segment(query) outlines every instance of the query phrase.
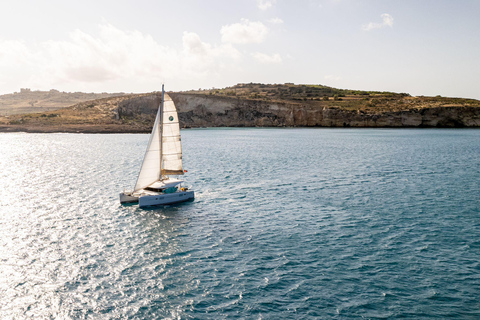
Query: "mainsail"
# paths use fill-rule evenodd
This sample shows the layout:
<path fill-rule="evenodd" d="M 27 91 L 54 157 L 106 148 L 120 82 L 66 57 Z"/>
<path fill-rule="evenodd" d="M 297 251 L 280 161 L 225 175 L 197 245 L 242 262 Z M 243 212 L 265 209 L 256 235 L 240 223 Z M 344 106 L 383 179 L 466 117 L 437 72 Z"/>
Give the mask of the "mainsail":
<path fill-rule="evenodd" d="M 182 152 L 180 131 L 177 112 L 174 103 L 167 94 L 164 102 L 163 113 L 162 145 L 162 156 L 161 175 L 183 175 L 184 172 L 182 166 Z"/>
<path fill-rule="evenodd" d="M 183 175 L 182 160 L 182 153 L 180 131 L 177 112 L 174 104 L 172 100 L 168 95 L 164 93 L 162 85 L 162 101 L 158 111 L 141 168 L 134 190 L 135 191 L 146 188 L 156 181 L 161 181 L 165 175 Z"/>

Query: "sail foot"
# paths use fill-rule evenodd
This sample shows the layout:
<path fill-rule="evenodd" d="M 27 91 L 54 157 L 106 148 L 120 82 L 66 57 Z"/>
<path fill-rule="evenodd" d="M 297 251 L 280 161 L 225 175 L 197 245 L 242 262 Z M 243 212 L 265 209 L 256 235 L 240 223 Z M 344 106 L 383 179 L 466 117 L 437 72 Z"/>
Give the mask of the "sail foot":
<path fill-rule="evenodd" d="M 164 175 L 183 175 L 184 173 L 184 171 L 182 170 L 169 170 L 165 169 L 163 170 L 162 170 L 161 174 Z"/>

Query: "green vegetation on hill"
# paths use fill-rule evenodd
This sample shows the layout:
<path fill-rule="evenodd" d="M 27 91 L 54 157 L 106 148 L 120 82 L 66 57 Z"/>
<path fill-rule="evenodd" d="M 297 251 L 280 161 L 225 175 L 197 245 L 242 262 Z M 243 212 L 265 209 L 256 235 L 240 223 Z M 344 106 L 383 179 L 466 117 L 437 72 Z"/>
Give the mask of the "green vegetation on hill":
<path fill-rule="evenodd" d="M 445 106 L 453 107 L 472 106 L 476 107 L 480 106 L 480 101 L 472 99 L 454 98 L 448 98 L 439 96 L 433 97 L 413 97 L 407 93 L 401 93 L 374 91 L 366 91 L 341 89 L 320 85 L 309 85 L 303 84 L 297 85 L 292 83 L 274 84 L 246 83 L 248 84 L 239 84 L 222 89 L 193 90 L 185 92 L 191 94 L 197 94 L 218 97 L 232 97 L 242 100 L 253 100 L 276 103 L 275 102 L 299 104 L 316 108 L 334 108 L 353 111 L 380 113 L 392 111 L 397 111 Z"/>
<path fill-rule="evenodd" d="M 337 101 L 341 101 L 345 98 L 359 100 L 367 100 L 374 97 L 380 97 L 401 98 L 411 96 L 407 93 L 380 92 L 378 91 L 366 91 L 339 89 L 322 85 L 296 85 L 292 83 L 276 84 L 246 83 L 248 84 L 240 84 L 222 89 L 213 89 L 193 91 L 186 91 L 189 93 L 200 93 L 218 96 L 227 96 L 245 99 L 261 99 L 269 101 L 281 100 L 284 101 L 327 101 L 332 100 Z"/>

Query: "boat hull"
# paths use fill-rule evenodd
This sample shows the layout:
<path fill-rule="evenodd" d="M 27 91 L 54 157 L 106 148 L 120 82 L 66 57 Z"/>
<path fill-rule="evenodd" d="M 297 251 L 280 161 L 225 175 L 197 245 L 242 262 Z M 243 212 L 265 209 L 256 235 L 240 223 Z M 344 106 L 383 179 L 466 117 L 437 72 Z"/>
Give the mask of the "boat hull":
<path fill-rule="evenodd" d="M 158 206 L 167 205 L 189 201 L 194 199 L 194 191 L 181 191 L 167 194 L 149 195 L 143 195 L 138 198 L 139 207 L 141 208 L 145 207 Z"/>
<path fill-rule="evenodd" d="M 122 192 L 121 194 L 120 192 L 120 203 L 123 204 L 131 204 L 138 203 L 138 199 L 140 198 L 131 195 L 131 191 L 130 193 L 126 192 Z"/>

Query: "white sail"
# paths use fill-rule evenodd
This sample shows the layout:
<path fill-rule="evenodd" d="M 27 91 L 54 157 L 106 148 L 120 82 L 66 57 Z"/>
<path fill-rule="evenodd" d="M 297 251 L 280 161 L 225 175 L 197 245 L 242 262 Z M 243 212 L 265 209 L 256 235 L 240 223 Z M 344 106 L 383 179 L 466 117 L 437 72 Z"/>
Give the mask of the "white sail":
<path fill-rule="evenodd" d="M 161 116 L 160 112 L 162 108 L 159 108 L 148 144 L 140 172 L 135 186 L 134 191 L 137 191 L 146 187 L 150 185 L 159 179 L 161 175 L 160 172 L 160 129 L 159 125 Z"/>
<path fill-rule="evenodd" d="M 183 174 L 182 161 L 182 153 L 180 133 L 178 117 L 173 100 L 166 94 L 164 94 L 164 100 L 158 111 L 141 168 L 134 190 L 135 191 L 146 188 L 155 182 L 162 180 L 162 176 L 169 175 L 179 175 Z M 163 118 L 163 126 L 159 125 Z M 160 140 L 163 143 L 160 145 Z"/>
<path fill-rule="evenodd" d="M 163 110 L 162 145 L 162 160 L 161 171 L 162 175 L 183 175 L 182 160 L 182 152 L 180 131 L 177 112 L 174 104 L 171 98 L 166 94 L 165 98 Z"/>

